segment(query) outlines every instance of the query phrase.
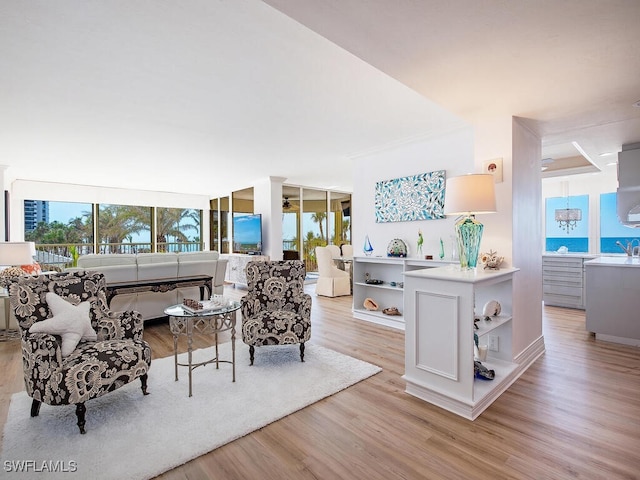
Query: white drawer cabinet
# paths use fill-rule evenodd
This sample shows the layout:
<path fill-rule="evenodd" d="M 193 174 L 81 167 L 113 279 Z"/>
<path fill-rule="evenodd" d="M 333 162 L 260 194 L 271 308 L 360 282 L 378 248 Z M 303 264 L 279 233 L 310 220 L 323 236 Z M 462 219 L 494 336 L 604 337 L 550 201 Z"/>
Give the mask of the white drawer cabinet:
<path fill-rule="evenodd" d="M 543 255 L 543 298 L 545 305 L 567 307 L 581 309 L 585 309 L 584 266 L 584 261 L 594 258 L 594 256 L 580 255 Z"/>

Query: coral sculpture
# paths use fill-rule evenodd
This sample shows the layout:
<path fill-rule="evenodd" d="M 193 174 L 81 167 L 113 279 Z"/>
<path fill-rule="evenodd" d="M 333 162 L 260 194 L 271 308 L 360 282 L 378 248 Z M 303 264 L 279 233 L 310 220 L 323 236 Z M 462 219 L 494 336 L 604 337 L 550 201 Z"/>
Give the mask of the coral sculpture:
<path fill-rule="evenodd" d="M 484 263 L 484 268 L 494 269 L 498 270 L 504 259 L 504 257 L 497 254 L 498 253 L 490 249 L 489 253 L 482 253 L 480 256 L 480 260 L 483 265 Z"/>

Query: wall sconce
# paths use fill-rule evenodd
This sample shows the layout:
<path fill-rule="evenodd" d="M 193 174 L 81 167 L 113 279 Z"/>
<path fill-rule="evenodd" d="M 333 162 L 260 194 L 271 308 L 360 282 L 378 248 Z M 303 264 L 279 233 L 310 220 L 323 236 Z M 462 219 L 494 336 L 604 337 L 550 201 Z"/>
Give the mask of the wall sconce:
<path fill-rule="evenodd" d="M 455 227 L 461 269 L 475 268 L 477 264 L 481 239 L 484 225 L 475 219 L 475 214 L 496 212 L 496 205 L 494 179 L 491 174 L 470 174 L 462 176 L 450 178 L 446 180 L 444 213 L 448 215 L 461 215 L 460 219 L 456 222 Z"/>

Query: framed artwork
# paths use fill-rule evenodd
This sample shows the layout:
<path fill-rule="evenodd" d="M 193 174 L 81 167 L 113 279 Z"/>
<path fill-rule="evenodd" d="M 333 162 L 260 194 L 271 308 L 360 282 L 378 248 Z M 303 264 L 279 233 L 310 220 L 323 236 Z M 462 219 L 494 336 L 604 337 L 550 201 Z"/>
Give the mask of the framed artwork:
<path fill-rule="evenodd" d="M 440 170 L 410 176 L 377 182 L 375 189 L 375 215 L 377 223 L 439 219 L 445 218 L 444 211 L 445 177 L 445 170 Z"/>

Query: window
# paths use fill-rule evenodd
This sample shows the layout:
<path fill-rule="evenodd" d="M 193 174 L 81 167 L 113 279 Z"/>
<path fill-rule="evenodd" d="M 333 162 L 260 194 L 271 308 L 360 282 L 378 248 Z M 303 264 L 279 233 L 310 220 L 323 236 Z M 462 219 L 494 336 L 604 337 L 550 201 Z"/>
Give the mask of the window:
<path fill-rule="evenodd" d="M 97 242 L 100 253 L 134 253 L 151 252 L 151 207 L 145 207 L 124 205 L 100 204 L 98 211 Z"/>
<path fill-rule="evenodd" d="M 622 248 L 615 242 L 620 242 L 625 248 L 629 242 L 640 237 L 640 232 L 631 227 L 627 227 L 620 222 L 617 213 L 617 195 L 614 191 L 613 193 L 605 193 L 600 195 L 600 253 L 623 253 Z M 639 243 L 634 242 L 634 246 Z"/>
<path fill-rule="evenodd" d="M 589 195 L 580 196 L 557 197 L 547 198 L 545 202 L 545 229 L 546 233 L 545 246 L 546 251 L 557 251 L 562 247 L 566 247 L 569 252 L 589 252 L 588 222 L 589 210 Z"/>
<path fill-rule="evenodd" d="M 195 251 L 201 250 L 201 211 L 192 209 L 164 208 L 156 208 L 156 223 L 155 227 L 156 237 L 156 250 L 159 252 L 172 252 Z"/>
<path fill-rule="evenodd" d="M 74 265 L 78 256 L 91 253 L 136 253 L 156 251 L 199 251 L 202 247 L 202 210 L 125 205 L 61 202 L 42 200 L 24 200 L 25 220 L 25 241 L 35 241 L 38 262 L 53 269 L 57 267 L 62 268 Z M 156 241 L 152 243 L 152 231 Z M 94 218 L 95 211 L 97 222 Z"/>
<path fill-rule="evenodd" d="M 37 246 L 37 253 L 36 260 L 40 263 L 44 270 L 62 269 L 74 264 L 74 258 L 80 255 L 94 252 L 93 237 L 93 205 L 88 203 L 60 202 L 41 200 L 24 200 L 25 218 L 25 240 L 35 242 Z"/>

